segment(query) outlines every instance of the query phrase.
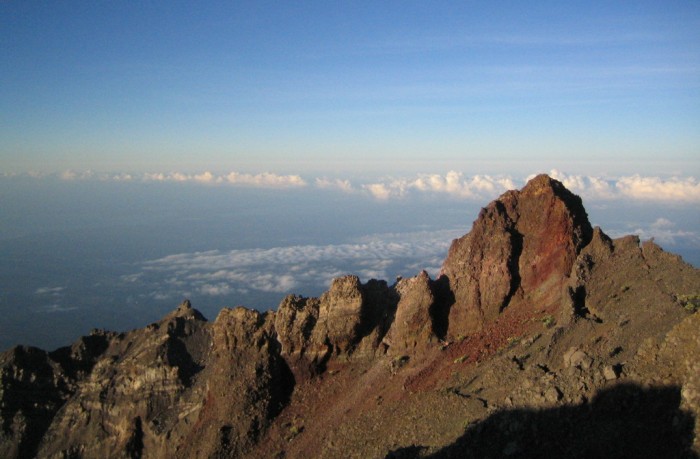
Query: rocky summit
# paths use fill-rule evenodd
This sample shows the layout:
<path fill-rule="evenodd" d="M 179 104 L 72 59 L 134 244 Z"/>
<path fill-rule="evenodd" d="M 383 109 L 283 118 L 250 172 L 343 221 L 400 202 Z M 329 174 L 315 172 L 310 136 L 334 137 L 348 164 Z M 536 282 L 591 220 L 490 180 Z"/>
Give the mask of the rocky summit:
<path fill-rule="evenodd" d="M 335 279 L 320 298 L 286 296 L 276 310 L 262 313 L 241 307 L 224 310 L 210 323 L 186 301 L 158 322 L 125 334 L 96 330 L 69 346 L 51 352 L 20 346 L 0 354 L 0 458 L 207 457 L 299 458 L 600 457 L 700 457 L 700 436 L 700 271 L 653 243 L 629 236 L 611 240 L 600 228 L 592 228 L 580 198 L 546 175 L 539 175 L 517 191 L 509 191 L 482 209 L 469 233 L 453 242 L 437 280 L 422 272 L 394 283 L 374 279 L 364 283 L 352 275 Z"/>

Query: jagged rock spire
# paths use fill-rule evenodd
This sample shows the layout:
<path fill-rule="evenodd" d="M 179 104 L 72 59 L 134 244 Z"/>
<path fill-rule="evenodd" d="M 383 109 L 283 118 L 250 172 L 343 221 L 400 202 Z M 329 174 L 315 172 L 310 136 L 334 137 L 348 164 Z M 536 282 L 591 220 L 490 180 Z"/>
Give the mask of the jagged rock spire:
<path fill-rule="evenodd" d="M 469 233 L 453 241 L 441 272 L 447 277 L 455 298 L 449 314 L 449 335 L 456 336 L 478 330 L 487 322 L 492 321 L 506 308 L 536 303 L 538 308 L 545 309 L 560 304 L 563 285 L 568 277 L 577 254 L 591 240 L 592 230 L 580 198 L 569 191 L 560 182 L 545 175 L 539 175 L 529 181 L 522 190 L 506 192 L 482 210 Z"/>

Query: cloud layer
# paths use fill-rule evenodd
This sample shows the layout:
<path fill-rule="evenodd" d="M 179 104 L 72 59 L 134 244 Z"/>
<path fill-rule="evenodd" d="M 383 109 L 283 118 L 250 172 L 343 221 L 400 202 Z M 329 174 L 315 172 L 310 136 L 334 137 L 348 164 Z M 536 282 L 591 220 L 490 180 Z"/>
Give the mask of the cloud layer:
<path fill-rule="evenodd" d="M 262 188 L 302 188 L 306 187 L 364 195 L 378 200 L 407 199 L 421 195 L 448 196 L 457 199 L 488 201 L 508 190 L 522 187 L 533 175 L 522 178 L 516 178 L 506 175 L 466 175 L 462 172 L 452 170 L 444 174 L 421 173 L 411 177 L 387 177 L 372 181 L 352 180 L 348 178 L 338 178 L 318 177 L 306 179 L 299 175 L 284 175 L 268 172 L 253 174 L 234 171 L 224 174 L 215 174 L 209 171 L 192 174 L 177 172 L 151 172 L 138 175 L 125 173 L 107 174 L 88 171 L 81 172 L 69 171 L 48 175 L 65 181 L 90 180 L 125 182 L 166 182 Z M 571 174 L 554 169 L 548 173 L 554 178 L 563 182 L 566 187 L 588 200 L 628 199 L 638 201 L 669 202 L 700 202 L 700 182 L 693 176 L 678 177 L 642 176 L 638 174 L 612 177 Z M 41 178 L 47 175 L 35 174 L 25 174 L 29 177 Z"/>
<path fill-rule="evenodd" d="M 390 279 L 397 275 L 414 275 L 424 268 L 435 277 L 438 272 L 451 240 L 461 234 L 464 230 L 444 230 L 435 232 L 392 233 L 368 236 L 346 244 L 316 245 L 302 245 L 272 248 L 223 251 L 219 250 L 175 254 L 142 263 L 138 272 L 123 276 L 121 281 L 131 284 L 139 284 L 141 288 L 152 292 L 151 297 L 155 299 L 168 299 L 172 296 L 211 296 L 216 297 L 245 295 L 255 291 L 264 293 L 319 292 L 326 289 L 333 278 L 350 273 L 358 275 L 365 281 L 371 278 Z"/>
<path fill-rule="evenodd" d="M 225 175 L 216 175 L 209 171 L 198 174 L 185 174 L 176 172 L 168 174 L 158 173 L 148 173 L 144 175 L 142 180 L 147 181 L 176 182 L 194 182 L 208 184 L 224 184 L 257 187 L 281 188 L 294 187 L 302 187 L 307 185 L 306 181 L 302 179 L 299 175 L 280 175 L 267 172 L 256 174 L 241 173 L 233 171 Z"/>
<path fill-rule="evenodd" d="M 572 191 L 586 198 L 595 200 L 630 199 L 644 201 L 667 201 L 700 202 L 700 185 L 694 177 L 674 177 L 664 178 L 652 176 L 641 176 L 637 174 L 609 179 L 598 177 L 569 174 L 555 170 L 551 170 L 550 175 L 561 182 Z"/>
<path fill-rule="evenodd" d="M 367 184 L 362 187 L 377 199 L 385 200 L 391 198 L 404 197 L 411 193 L 428 193 L 448 195 L 460 198 L 481 198 L 487 196 L 496 196 L 506 191 L 517 187 L 516 183 L 509 177 L 494 177 L 487 175 L 477 175 L 470 177 L 465 177 L 462 172 L 450 171 L 444 175 L 434 174 L 420 174 L 416 177 L 411 179 L 402 178 Z"/>
<path fill-rule="evenodd" d="M 75 306 L 64 306 L 64 295 L 66 288 L 62 286 L 54 287 L 46 286 L 48 287 L 40 287 L 34 291 L 34 301 L 37 301 L 37 306 L 33 308 L 35 312 L 57 313 L 75 310 L 79 308 Z"/>

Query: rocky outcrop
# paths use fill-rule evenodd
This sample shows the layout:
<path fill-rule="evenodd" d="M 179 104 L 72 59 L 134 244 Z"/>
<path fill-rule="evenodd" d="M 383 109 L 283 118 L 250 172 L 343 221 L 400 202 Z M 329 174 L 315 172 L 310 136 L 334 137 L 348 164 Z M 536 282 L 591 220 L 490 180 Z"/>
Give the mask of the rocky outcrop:
<path fill-rule="evenodd" d="M 200 387 L 203 392 L 201 407 L 193 407 L 193 421 L 172 457 L 241 457 L 260 438 L 269 423 L 287 403 L 294 386 L 293 377 L 280 353 L 280 346 L 275 338 L 272 314 L 265 314 L 239 307 L 221 311 L 211 327 L 212 342 L 210 354 Z"/>
<path fill-rule="evenodd" d="M 322 358 L 334 354 L 338 355 L 351 353 L 358 344 L 363 336 L 363 320 L 368 314 L 368 306 L 363 294 L 361 282 L 357 276 L 346 276 L 333 280 L 329 290 L 320 298 L 318 319 L 312 333 L 312 343 L 318 348 L 325 348 L 325 353 Z M 319 353 L 324 352 L 319 349 Z"/>
<path fill-rule="evenodd" d="M 312 339 L 312 333 L 318 320 L 320 303 L 319 298 L 308 298 L 295 295 L 289 295 L 279 304 L 275 318 L 275 327 L 281 347 L 281 351 L 287 360 L 295 367 L 303 367 L 307 372 L 314 373 L 328 355 L 328 349 L 325 343 L 315 343 Z"/>
<path fill-rule="evenodd" d="M 48 353 L 42 350 L 30 347 L 17 347 L 2 354 L 0 358 L 0 414 L 2 418 L 2 430 L 0 434 L 0 457 L 33 457 L 36 452 L 36 445 L 40 442 L 54 415 L 71 393 L 70 382 L 65 376 L 57 363 L 51 359 Z"/>
<path fill-rule="evenodd" d="M 438 321 L 441 310 L 437 310 L 439 302 L 434 291 L 434 286 L 427 272 L 423 271 L 418 275 L 412 278 L 400 279 L 394 287 L 399 299 L 394 320 L 392 325 L 384 340 L 391 354 L 396 355 L 410 354 L 416 352 L 430 344 L 436 342 L 440 333 Z"/>
<path fill-rule="evenodd" d="M 463 336 L 483 328 L 485 323 L 491 322 L 507 308 L 525 308 L 535 306 L 541 309 L 556 309 L 564 297 L 564 290 L 575 259 L 580 251 L 591 240 L 592 230 L 580 198 L 570 192 L 559 182 L 545 175 L 539 175 L 533 179 L 520 191 L 509 191 L 483 209 L 474 223 L 471 232 L 453 242 L 442 268 L 442 274 L 448 279 L 455 298 L 449 314 L 449 333 L 452 337 Z"/>
<path fill-rule="evenodd" d="M 413 279 L 402 280 L 392 287 L 374 280 L 363 285 L 355 275 L 334 279 L 329 291 L 319 299 L 288 297 L 280 304 L 276 325 L 285 354 L 296 360 L 305 355 L 304 361 L 320 367 L 332 356 L 371 355 L 379 349 L 380 342 L 397 352 L 404 352 L 448 335 L 452 339 L 481 330 L 485 324 L 492 322 L 506 309 L 525 309 L 534 305 L 540 310 L 556 311 L 569 297 L 566 289 L 574 261 L 583 247 L 590 241 L 593 232 L 580 198 L 570 192 L 559 182 L 541 174 L 532 180 L 520 191 L 509 191 L 482 210 L 469 233 L 453 242 L 442 268 L 442 279 L 431 281 L 425 272 Z"/>
<path fill-rule="evenodd" d="M 49 353 L 37 348 L 18 346 L 0 355 L 0 417 L 2 421 L 2 432 L 0 432 L 0 457 L 31 457 L 36 454 L 42 438 L 46 436 L 53 419 L 69 398 L 75 394 L 79 382 L 89 376 L 94 366 L 106 349 L 110 340 L 118 334 L 94 329 L 92 334 L 81 338 L 71 346 L 61 348 Z"/>
<path fill-rule="evenodd" d="M 599 228 L 592 229 L 579 199 L 550 177 L 537 176 L 521 190 L 507 192 L 482 210 L 469 233 L 453 242 L 439 278 L 434 281 L 425 271 L 390 285 L 380 279 L 363 282 L 352 274 L 333 280 L 328 291 L 316 298 L 287 295 L 276 310 L 263 313 L 243 308 L 225 309 L 210 323 L 186 301 L 160 321 L 127 333 L 96 331 L 70 346 L 50 352 L 19 346 L 0 355 L 0 457 L 478 457 L 485 455 L 522 455 L 526 450 L 561 455 L 601 454 L 622 425 L 630 427 L 611 457 L 624 457 L 628 451 L 659 451 L 654 444 L 671 444 L 670 454 L 693 458 L 692 445 L 698 450 L 698 368 L 697 306 L 700 302 L 700 272 L 649 241 L 641 243 L 635 235 L 612 240 Z M 597 437 L 592 444 L 578 434 L 581 425 L 590 425 L 585 435 Z"/>
<path fill-rule="evenodd" d="M 394 288 L 388 286 L 385 281 L 371 280 L 363 285 L 357 276 L 350 275 L 334 279 L 331 284 L 330 289 L 319 298 L 305 298 L 291 295 L 285 298 L 279 306 L 275 321 L 275 328 L 282 346 L 282 354 L 293 362 L 295 367 L 305 369 L 312 373 L 321 372 L 330 358 L 343 359 L 364 357 L 368 358 L 374 355 L 387 332 L 395 314 L 398 297 Z"/>
<path fill-rule="evenodd" d="M 210 341 L 206 323 L 201 315 L 186 302 L 158 323 L 151 324 L 144 329 L 111 336 L 105 349 L 88 375 L 76 382 L 74 392 L 55 416 L 39 447 L 39 456 L 72 455 L 83 457 L 101 457 L 116 456 L 139 457 L 149 452 L 171 451 L 171 445 L 184 436 L 183 430 L 188 420 L 187 414 L 200 403 L 201 390 L 193 388 L 196 377 L 203 367 Z"/>

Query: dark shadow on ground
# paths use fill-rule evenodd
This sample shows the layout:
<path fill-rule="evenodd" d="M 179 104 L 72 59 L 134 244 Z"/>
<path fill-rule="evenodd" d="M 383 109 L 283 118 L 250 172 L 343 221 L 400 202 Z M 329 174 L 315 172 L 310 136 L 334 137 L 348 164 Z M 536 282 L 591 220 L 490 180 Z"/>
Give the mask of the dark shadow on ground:
<path fill-rule="evenodd" d="M 387 458 L 512 458 L 699 458 L 698 454 L 691 450 L 695 419 L 693 414 L 680 409 L 680 387 L 672 386 L 647 389 L 631 384 L 622 384 L 602 391 L 591 401 L 578 405 L 539 410 L 519 409 L 500 411 L 479 422 L 470 425 L 456 442 L 430 454 L 427 447 L 413 445 L 390 452 Z"/>

